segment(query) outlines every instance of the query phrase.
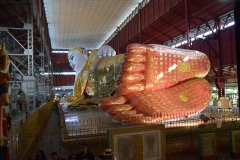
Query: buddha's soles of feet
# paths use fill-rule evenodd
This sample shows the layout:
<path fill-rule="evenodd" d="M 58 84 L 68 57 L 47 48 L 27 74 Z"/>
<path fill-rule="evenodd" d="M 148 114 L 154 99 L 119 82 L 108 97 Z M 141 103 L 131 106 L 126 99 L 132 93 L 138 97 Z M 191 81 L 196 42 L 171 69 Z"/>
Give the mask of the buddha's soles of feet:
<path fill-rule="evenodd" d="M 125 55 L 125 60 L 122 66 L 122 70 L 119 76 L 119 81 L 116 86 L 116 90 L 119 94 L 124 95 L 128 95 L 136 93 L 143 91 L 150 91 L 162 89 L 170 87 L 188 79 L 195 78 L 201 78 L 207 75 L 210 69 L 210 62 L 208 58 L 204 53 L 197 51 L 179 49 L 158 45 L 150 45 L 132 44 L 128 46 L 128 51 Z"/>

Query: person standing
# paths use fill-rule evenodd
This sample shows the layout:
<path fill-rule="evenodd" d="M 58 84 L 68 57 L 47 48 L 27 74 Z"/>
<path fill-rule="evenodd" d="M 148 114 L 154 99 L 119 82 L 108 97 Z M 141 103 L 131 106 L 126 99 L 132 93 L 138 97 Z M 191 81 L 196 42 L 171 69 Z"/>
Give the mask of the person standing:
<path fill-rule="evenodd" d="M 115 156 L 114 155 L 114 154 L 111 149 L 105 149 L 105 151 L 98 157 L 102 160 L 117 160 Z"/>
<path fill-rule="evenodd" d="M 57 152 L 52 152 L 51 155 L 51 159 L 54 160 L 59 160 L 59 156 L 58 158 Z"/>
<path fill-rule="evenodd" d="M 76 160 L 76 156 L 73 152 L 69 157 L 69 160 Z"/>
<path fill-rule="evenodd" d="M 22 115 L 22 104 L 23 103 L 19 102 L 19 109 Z"/>
<path fill-rule="evenodd" d="M 43 150 L 39 150 L 36 155 L 35 160 L 47 160 L 47 159 Z"/>
<path fill-rule="evenodd" d="M 92 153 L 88 152 L 88 147 L 87 143 L 83 142 L 80 147 L 81 151 L 76 155 L 76 160 L 95 160 L 94 155 Z"/>
<path fill-rule="evenodd" d="M 7 122 L 8 132 L 10 130 L 11 126 L 11 117 L 10 113 L 8 113 L 7 118 Z"/>

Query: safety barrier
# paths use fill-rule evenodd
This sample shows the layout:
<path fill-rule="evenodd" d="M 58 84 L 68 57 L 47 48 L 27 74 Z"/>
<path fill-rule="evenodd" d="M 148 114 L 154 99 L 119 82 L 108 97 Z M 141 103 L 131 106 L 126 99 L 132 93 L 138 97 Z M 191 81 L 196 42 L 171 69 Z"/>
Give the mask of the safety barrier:
<path fill-rule="evenodd" d="M 38 144 L 44 132 L 43 132 L 49 119 L 49 117 L 53 108 L 53 100 L 50 100 L 40 108 L 36 110 L 32 113 L 25 119 L 21 119 L 19 123 L 20 124 L 15 124 L 11 127 L 10 138 L 10 147 L 12 159 L 24 160 L 28 159 L 29 155 L 33 155 Z"/>
<path fill-rule="evenodd" d="M 82 120 L 77 123 L 71 122 L 64 122 L 64 113 L 58 113 L 52 110 L 52 107 L 46 107 L 52 105 L 52 103 L 48 103 L 45 108 L 41 108 L 37 113 L 32 115 L 33 117 L 28 119 L 23 123 L 27 124 L 19 128 L 18 143 L 18 152 L 17 159 L 24 159 L 33 158 L 37 151 L 41 149 L 45 151 L 47 158 L 50 158 L 51 152 L 56 151 L 59 155 L 60 158 L 65 159 L 72 153 L 76 153 L 80 152 L 80 146 L 82 142 L 87 142 L 89 146 L 90 151 L 97 157 L 103 152 L 106 147 L 106 140 L 107 142 L 106 132 L 107 128 L 124 127 L 127 125 L 125 124 L 113 122 L 110 117 L 98 119 Z M 225 112 L 211 110 L 204 112 L 192 114 L 186 113 L 184 118 L 179 118 L 175 117 L 175 119 L 171 121 L 164 121 L 164 118 L 169 119 L 169 117 L 174 115 L 161 115 L 162 120 L 160 123 L 165 123 L 166 133 L 166 155 L 167 159 L 178 159 L 199 158 L 199 140 L 198 138 L 199 134 L 212 133 L 216 134 L 218 153 L 222 154 L 225 153 L 229 155 L 229 132 L 230 131 L 240 130 L 240 119 L 238 110 L 233 109 Z M 51 112 L 51 116 L 47 125 L 47 120 Z M 62 123 L 58 123 L 60 118 L 62 119 Z M 35 127 L 38 125 L 40 126 L 39 128 Z"/>

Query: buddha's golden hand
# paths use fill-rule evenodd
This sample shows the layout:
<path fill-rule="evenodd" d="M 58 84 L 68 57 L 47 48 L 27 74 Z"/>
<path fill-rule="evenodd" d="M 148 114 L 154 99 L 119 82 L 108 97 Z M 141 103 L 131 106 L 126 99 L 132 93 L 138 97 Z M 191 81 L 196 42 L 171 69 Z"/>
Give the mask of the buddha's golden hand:
<path fill-rule="evenodd" d="M 72 100 L 73 97 L 71 96 L 67 96 L 69 97 L 64 97 L 63 100 L 65 102 L 72 102 L 73 98 Z"/>
<path fill-rule="evenodd" d="M 63 100 L 66 102 L 75 102 L 81 98 L 74 96 L 67 96 L 69 97 L 65 97 Z"/>
<path fill-rule="evenodd" d="M 119 120 L 128 123 L 135 123 L 131 118 L 141 117 L 141 123 L 153 123 L 159 121 L 159 118 L 153 118 L 156 114 L 163 113 L 167 114 L 174 113 L 181 113 L 183 108 L 187 112 L 200 110 L 207 105 L 210 100 L 211 94 L 211 88 L 207 81 L 201 78 L 207 75 L 210 69 L 210 63 L 208 57 L 203 53 L 196 51 L 172 48 L 159 45 L 152 45 L 130 44 L 127 49 L 127 53 L 125 55 L 125 60 L 122 66 L 122 70 L 119 76 L 119 81 L 116 86 L 116 90 L 121 96 L 108 97 L 102 100 L 99 104 L 99 108 L 114 116 L 114 120 Z"/>

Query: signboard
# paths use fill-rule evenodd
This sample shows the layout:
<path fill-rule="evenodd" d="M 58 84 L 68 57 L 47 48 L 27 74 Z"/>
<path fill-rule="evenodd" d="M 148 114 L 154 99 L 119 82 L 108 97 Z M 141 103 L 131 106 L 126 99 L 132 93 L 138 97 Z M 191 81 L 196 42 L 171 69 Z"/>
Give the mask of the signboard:
<path fill-rule="evenodd" d="M 155 125 L 139 126 L 135 126 L 120 128 L 112 128 L 107 130 L 107 134 L 108 148 L 112 149 L 117 159 L 118 160 L 134 159 L 135 160 L 165 160 L 166 158 L 166 154 L 165 147 L 166 149 L 165 140 L 165 126 L 161 124 L 160 124 Z"/>
<path fill-rule="evenodd" d="M 200 134 L 199 137 L 199 141 L 200 147 L 199 145 L 200 151 L 200 156 L 202 157 L 206 157 L 210 156 L 215 155 L 217 154 L 216 143 L 216 135 L 214 133 L 211 133 L 207 134 Z"/>

